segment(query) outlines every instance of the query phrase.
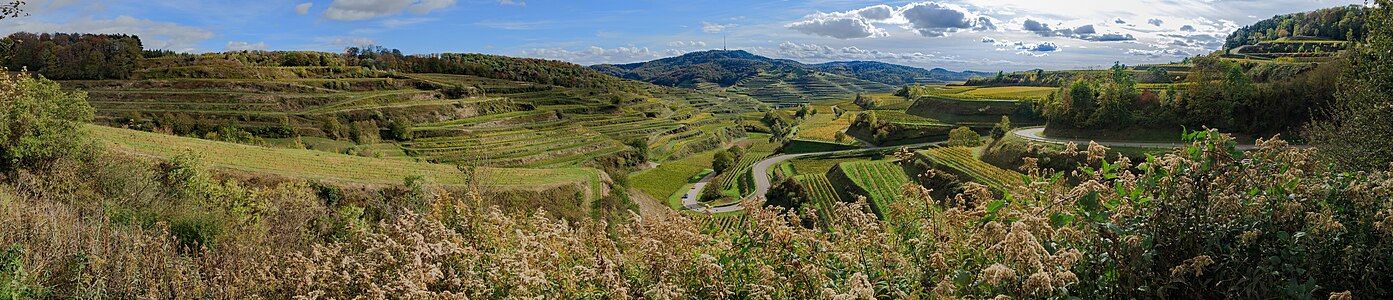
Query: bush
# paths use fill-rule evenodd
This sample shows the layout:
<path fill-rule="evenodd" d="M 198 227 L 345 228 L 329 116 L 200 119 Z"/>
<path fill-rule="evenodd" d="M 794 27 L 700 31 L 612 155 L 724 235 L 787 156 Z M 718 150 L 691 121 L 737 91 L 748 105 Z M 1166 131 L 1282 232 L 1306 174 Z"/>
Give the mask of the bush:
<path fill-rule="evenodd" d="M 93 119 L 94 111 L 87 101 L 87 95 L 83 92 L 64 91 L 58 83 L 41 77 L 33 77 L 26 73 L 12 74 L 0 74 L 0 161 L 5 170 L 20 168 L 44 168 L 56 160 L 77 152 L 88 141 L 82 127 Z"/>
<path fill-rule="evenodd" d="M 967 147 L 974 147 L 981 146 L 983 143 L 981 136 L 977 133 L 968 127 L 964 126 L 951 130 L 949 133 L 949 138 L 946 145 L 952 147 L 956 146 Z"/>

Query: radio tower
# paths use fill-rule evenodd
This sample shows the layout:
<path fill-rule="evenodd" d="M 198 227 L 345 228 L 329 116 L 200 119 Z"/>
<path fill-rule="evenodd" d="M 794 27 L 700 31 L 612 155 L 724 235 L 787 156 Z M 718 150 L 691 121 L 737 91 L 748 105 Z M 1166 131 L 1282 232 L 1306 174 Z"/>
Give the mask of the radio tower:
<path fill-rule="evenodd" d="M 727 45 L 728 35 L 729 34 L 723 34 L 723 51 L 728 51 Z"/>

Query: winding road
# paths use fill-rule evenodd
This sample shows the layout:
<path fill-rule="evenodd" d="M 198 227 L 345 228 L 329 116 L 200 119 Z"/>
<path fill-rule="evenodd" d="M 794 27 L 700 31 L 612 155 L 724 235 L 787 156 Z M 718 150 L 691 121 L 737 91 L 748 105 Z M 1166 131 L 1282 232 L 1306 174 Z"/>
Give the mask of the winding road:
<path fill-rule="evenodd" d="M 751 169 L 754 175 L 754 192 L 746 198 L 747 200 L 765 196 L 772 186 L 769 176 L 769 168 L 779 163 L 800 157 L 831 154 L 839 154 L 902 148 L 917 148 L 938 145 L 947 141 L 934 142 L 892 146 L 873 147 L 833 151 L 791 154 L 780 155 L 767 158 L 756 163 Z M 704 213 L 723 213 L 741 211 L 745 208 L 738 203 L 719 207 L 709 207 L 698 202 L 701 190 L 715 175 L 711 174 L 701 180 L 688 191 L 682 202 L 685 208 Z"/>

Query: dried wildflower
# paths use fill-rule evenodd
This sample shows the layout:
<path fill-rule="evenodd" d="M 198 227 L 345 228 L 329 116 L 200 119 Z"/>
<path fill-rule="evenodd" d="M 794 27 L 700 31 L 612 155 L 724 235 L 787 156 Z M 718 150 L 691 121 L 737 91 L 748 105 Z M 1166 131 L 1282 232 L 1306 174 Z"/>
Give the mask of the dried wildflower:
<path fill-rule="evenodd" d="M 956 287 L 949 277 L 945 276 L 935 286 L 931 291 L 938 297 L 943 298 L 947 298 L 955 294 L 956 290 Z"/>
<path fill-rule="evenodd" d="M 1066 156 L 1074 156 L 1079 154 L 1078 150 L 1078 145 L 1071 141 L 1065 144 L 1064 149 L 1060 154 Z"/>
<path fill-rule="evenodd" d="M 1325 208 L 1324 213 L 1311 212 L 1307 212 L 1305 216 L 1306 225 L 1310 232 L 1318 235 L 1337 234 L 1345 232 L 1345 228 L 1344 225 L 1334 218 L 1334 214 L 1329 208 Z"/>
<path fill-rule="evenodd" d="M 1062 269 L 1072 269 L 1078 261 L 1082 258 L 1082 254 L 1076 249 L 1071 248 L 1067 250 L 1060 251 L 1053 256 L 1052 260 L 1055 265 Z"/>
<path fill-rule="evenodd" d="M 993 286 L 998 285 L 1003 282 L 1014 282 L 1016 279 L 1016 271 L 1004 265 L 998 263 L 990 266 L 983 270 L 979 276 L 980 280 L 984 281 Z"/>
<path fill-rule="evenodd" d="M 1052 276 L 1054 281 L 1053 282 L 1054 286 L 1059 287 L 1066 287 L 1075 284 L 1079 282 L 1077 275 L 1070 271 L 1063 271 L 1055 272 Z"/>
<path fill-rule="evenodd" d="M 1346 291 L 1342 292 L 1332 292 L 1329 297 L 1328 299 L 1331 300 L 1351 300 L 1353 299 L 1351 291 Z"/>
<path fill-rule="evenodd" d="M 1011 300 L 1012 298 L 1006 295 L 998 295 L 991 299 L 996 300 Z"/>
<path fill-rule="evenodd" d="M 936 270 L 942 271 L 950 269 L 946 260 L 942 254 L 938 252 L 930 254 L 930 266 Z"/>
<path fill-rule="evenodd" d="M 1255 243 L 1262 233 L 1262 231 L 1257 229 L 1246 231 L 1238 236 L 1239 240 L 1242 245 L 1252 245 Z"/>
<path fill-rule="evenodd" d="M 1040 270 L 1029 276 L 1023 286 L 1024 290 L 1032 295 L 1041 296 L 1051 294 L 1054 289 L 1054 281 L 1051 275 L 1043 270 Z"/>
<path fill-rule="evenodd" d="M 1108 148 L 1099 144 L 1091 141 L 1087 149 L 1087 158 L 1088 164 L 1093 165 L 1099 164 L 1105 159 Z"/>
<path fill-rule="evenodd" d="M 1213 264 L 1215 262 L 1207 255 L 1201 255 L 1187 260 L 1183 263 L 1171 269 L 1172 278 L 1182 278 L 1189 274 L 1193 274 L 1194 277 L 1198 277 L 1203 275 L 1205 268 Z"/>
<path fill-rule="evenodd" d="M 849 295 L 853 296 L 854 299 L 875 299 L 875 290 L 865 274 L 857 272 L 850 277 L 846 283 Z"/>
<path fill-rule="evenodd" d="M 998 250 L 1002 252 L 1006 262 L 1020 266 L 1041 267 L 1043 259 L 1049 254 L 1039 242 L 1031 233 L 1028 226 L 1020 221 L 1012 224 L 1011 230 L 1003 241 L 993 246 L 990 250 Z"/>

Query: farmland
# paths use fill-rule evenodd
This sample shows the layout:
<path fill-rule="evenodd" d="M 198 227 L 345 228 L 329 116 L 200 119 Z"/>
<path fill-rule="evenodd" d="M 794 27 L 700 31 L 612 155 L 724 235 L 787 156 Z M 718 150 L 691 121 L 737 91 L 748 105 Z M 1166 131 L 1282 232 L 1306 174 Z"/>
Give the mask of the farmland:
<path fill-rule="evenodd" d="M 835 203 L 844 201 L 841 196 L 841 194 L 828 179 L 825 174 L 808 174 L 795 177 L 797 181 L 801 184 L 807 193 L 808 200 L 818 211 L 820 218 L 824 220 L 831 220 L 830 214 L 833 210 Z"/>
<path fill-rule="evenodd" d="M 882 211 L 899 198 L 903 185 L 909 182 L 909 178 L 901 167 L 891 162 L 875 161 L 877 162 L 853 162 L 841 163 L 836 166 L 828 177 L 836 182 L 843 178 L 853 185 L 846 188 L 848 193 L 866 197 L 868 201 L 878 212 Z"/>
<path fill-rule="evenodd" d="M 100 126 L 86 127 L 102 144 L 120 151 L 145 156 L 167 158 L 186 153 L 194 153 L 213 166 L 240 171 L 270 174 L 307 179 L 390 185 L 399 184 L 408 176 L 423 176 L 438 184 L 459 185 L 467 182 L 463 174 L 455 165 L 433 164 L 394 159 L 379 159 L 308 150 L 270 148 L 174 136 Z M 507 189 L 531 189 L 568 184 L 582 184 L 588 188 L 600 184 L 598 170 L 583 168 L 525 169 L 516 168 L 481 168 L 484 185 Z"/>
<path fill-rule="evenodd" d="M 942 147 L 917 152 L 919 157 L 934 166 L 940 167 L 957 174 L 966 176 L 976 182 L 1000 189 L 1012 184 L 1019 183 L 1023 175 L 1013 171 L 1002 169 L 984 162 L 979 159 L 973 154 L 973 150 L 965 147 Z"/>

